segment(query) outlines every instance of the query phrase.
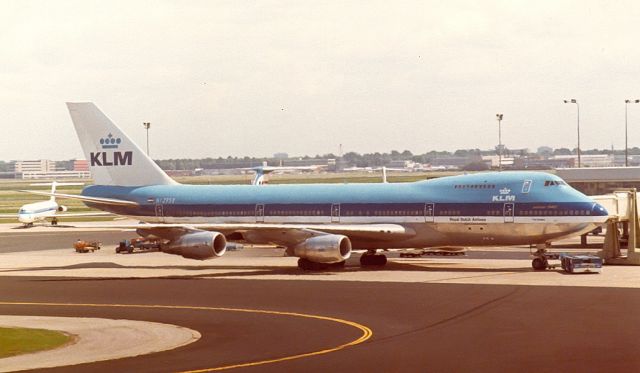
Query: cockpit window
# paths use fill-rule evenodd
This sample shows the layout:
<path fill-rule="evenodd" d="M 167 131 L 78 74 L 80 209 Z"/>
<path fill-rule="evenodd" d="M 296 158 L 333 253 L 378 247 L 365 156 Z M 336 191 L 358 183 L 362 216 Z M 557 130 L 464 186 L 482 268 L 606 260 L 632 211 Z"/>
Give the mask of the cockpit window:
<path fill-rule="evenodd" d="M 523 194 L 529 193 L 530 189 L 531 189 L 532 181 L 530 180 L 525 180 L 523 184 L 522 191 Z"/>
<path fill-rule="evenodd" d="M 550 186 L 555 186 L 564 185 L 568 185 L 562 180 L 546 180 L 544 184 L 545 187 Z"/>

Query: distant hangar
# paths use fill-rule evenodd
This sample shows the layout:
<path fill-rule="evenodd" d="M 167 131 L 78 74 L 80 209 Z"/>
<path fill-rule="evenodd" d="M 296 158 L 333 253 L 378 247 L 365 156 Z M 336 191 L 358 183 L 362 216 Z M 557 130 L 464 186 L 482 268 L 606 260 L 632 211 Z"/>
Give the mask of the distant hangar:
<path fill-rule="evenodd" d="M 556 174 L 573 187 L 587 195 L 599 195 L 614 192 L 612 191 L 628 188 L 635 188 L 640 190 L 640 167 L 594 167 L 592 168 L 570 168 L 556 169 Z"/>

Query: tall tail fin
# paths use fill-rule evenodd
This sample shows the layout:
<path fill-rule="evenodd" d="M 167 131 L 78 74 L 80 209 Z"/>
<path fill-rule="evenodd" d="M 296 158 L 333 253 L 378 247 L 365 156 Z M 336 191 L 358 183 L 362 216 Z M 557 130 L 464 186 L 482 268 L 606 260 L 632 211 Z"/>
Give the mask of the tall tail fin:
<path fill-rule="evenodd" d="M 55 181 L 54 180 L 51 184 L 51 194 L 50 201 L 55 202 L 55 197 L 57 182 Z"/>
<path fill-rule="evenodd" d="M 95 183 L 99 185 L 138 186 L 148 185 L 177 184 L 167 174 L 132 141 L 107 117 L 92 103 L 67 103 L 68 109 L 85 155 L 89 161 L 90 167 Z"/>
<path fill-rule="evenodd" d="M 83 183 L 69 182 L 58 182 L 54 180 L 54 181 L 51 182 L 35 183 L 28 184 L 31 186 L 51 186 L 51 192 L 50 201 L 55 201 L 56 188 L 59 186 L 81 186 L 85 184 Z"/>

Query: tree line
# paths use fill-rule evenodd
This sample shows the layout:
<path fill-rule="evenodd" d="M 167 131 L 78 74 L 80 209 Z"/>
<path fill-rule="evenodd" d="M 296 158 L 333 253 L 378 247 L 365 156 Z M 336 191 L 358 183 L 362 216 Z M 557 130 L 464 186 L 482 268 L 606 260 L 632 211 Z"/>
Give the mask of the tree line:
<path fill-rule="evenodd" d="M 498 154 L 496 149 L 485 150 L 475 149 L 460 149 L 452 152 L 448 151 L 431 151 L 421 154 L 413 154 L 410 150 L 399 151 L 393 150 L 387 154 L 378 152 L 361 154 L 356 152 L 348 152 L 343 155 L 341 160 L 343 167 L 379 167 L 388 165 L 391 161 L 411 161 L 424 164 L 432 163 L 436 158 L 455 157 L 464 157 L 471 158 Z M 292 157 L 283 159 L 270 157 L 226 157 L 194 159 L 189 158 L 154 160 L 164 170 L 181 170 L 248 167 L 261 166 L 265 160 L 270 165 L 278 165 L 282 161 L 284 165 L 294 160 L 306 160 L 310 162 L 316 160 L 325 162 L 329 159 L 339 159 L 338 155 L 331 153 L 321 155 Z M 537 152 L 530 152 L 526 149 L 513 150 L 504 147 L 503 156 L 532 157 L 546 157 L 556 155 L 577 155 L 577 149 L 540 147 Z M 581 150 L 581 154 L 588 155 L 609 154 L 624 155 L 624 150 L 598 149 Z M 14 161 L 0 161 L 0 172 L 14 172 Z M 63 170 L 73 170 L 73 160 L 56 161 L 57 168 Z M 629 148 L 629 155 L 640 155 L 640 147 Z"/>

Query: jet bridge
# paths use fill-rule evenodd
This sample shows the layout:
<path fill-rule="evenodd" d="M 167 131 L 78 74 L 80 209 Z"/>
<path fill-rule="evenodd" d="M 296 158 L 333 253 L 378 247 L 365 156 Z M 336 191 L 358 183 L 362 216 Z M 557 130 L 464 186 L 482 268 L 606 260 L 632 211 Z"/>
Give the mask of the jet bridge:
<path fill-rule="evenodd" d="M 593 199 L 607 209 L 609 213 L 609 218 L 606 224 L 606 233 L 602 251 L 598 254 L 604 259 L 605 264 L 615 264 L 640 265 L 640 247 L 637 246 L 640 242 L 640 226 L 638 218 L 637 196 L 635 187 L 627 190 L 614 191 L 613 193 L 599 196 L 592 196 Z M 621 247 L 626 241 L 627 255 L 623 256 L 621 251 Z"/>

